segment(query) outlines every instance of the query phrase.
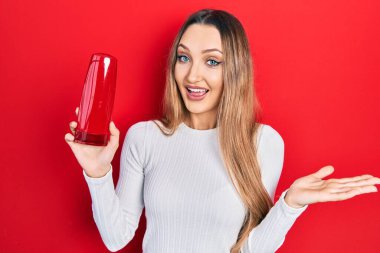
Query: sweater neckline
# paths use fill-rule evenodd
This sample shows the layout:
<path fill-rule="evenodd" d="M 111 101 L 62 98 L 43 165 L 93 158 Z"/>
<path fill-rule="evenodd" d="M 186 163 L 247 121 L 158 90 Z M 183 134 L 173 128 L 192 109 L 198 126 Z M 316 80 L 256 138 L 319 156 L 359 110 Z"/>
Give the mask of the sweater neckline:
<path fill-rule="evenodd" d="M 201 130 L 192 128 L 188 126 L 183 122 L 181 122 L 179 126 L 181 129 L 188 133 L 196 135 L 203 134 L 212 134 L 216 133 L 219 128 L 219 127 L 209 129 Z"/>

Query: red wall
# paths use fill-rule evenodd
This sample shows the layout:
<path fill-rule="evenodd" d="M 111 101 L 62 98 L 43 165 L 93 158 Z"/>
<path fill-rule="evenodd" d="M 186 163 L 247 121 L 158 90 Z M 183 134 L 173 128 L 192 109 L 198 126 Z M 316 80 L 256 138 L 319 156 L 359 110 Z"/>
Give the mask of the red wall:
<path fill-rule="evenodd" d="M 149 119 L 157 115 L 162 95 L 165 62 L 170 44 L 182 23 L 190 13 L 204 7 L 225 9 L 236 15 L 242 22 L 249 36 L 255 67 L 255 80 L 264 111 L 263 122 L 272 126 L 283 136 L 286 145 L 285 162 L 276 197 L 297 178 L 312 173 L 328 163 L 336 167 L 332 177 L 346 177 L 368 173 L 379 176 L 380 152 L 379 111 L 380 91 L 380 34 L 379 1 L 245 1 L 196 1 L 191 3 L 182 1 L 98 1 L 48 0 L 22 1 L 1 0 L 0 5 L 0 36 L 1 132 L 0 237 L 0 252 L 107 252 L 92 218 L 90 195 L 79 165 L 63 137 L 69 130 L 68 123 L 75 119 L 74 108 L 79 105 L 82 88 L 91 54 L 95 52 L 106 52 L 118 57 L 118 78 L 113 119 L 120 130 L 122 141 L 129 126 L 137 121 Z M 374 193 L 339 202 L 313 204 L 296 222 L 278 253 L 299 252 L 315 253 L 320 252 L 380 252 L 379 236 L 380 224 L 380 194 Z M 144 212 L 134 240 L 121 252 L 140 252 L 145 226 Z M 115 169 L 114 180 L 118 178 L 120 147 L 113 162 Z"/>

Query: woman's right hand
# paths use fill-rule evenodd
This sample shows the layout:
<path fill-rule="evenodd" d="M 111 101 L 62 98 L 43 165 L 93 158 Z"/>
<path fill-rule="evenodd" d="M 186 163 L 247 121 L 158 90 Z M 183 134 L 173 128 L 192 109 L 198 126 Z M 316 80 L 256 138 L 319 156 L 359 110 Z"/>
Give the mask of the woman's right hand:
<path fill-rule="evenodd" d="M 74 142 L 75 127 L 77 127 L 77 122 L 72 120 L 69 124 L 72 134 L 66 132 L 65 140 L 68 144 L 73 152 L 77 160 L 85 172 L 89 177 L 97 178 L 105 176 L 109 172 L 111 168 L 111 162 L 118 148 L 119 144 L 119 137 L 120 133 L 112 121 L 110 122 L 109 129 L 111 134 L 110 139 L 107 146 L 100 146 L 88 145 Z M 78 116 L 79 107 L 77 107 L 75 112 Z"/>

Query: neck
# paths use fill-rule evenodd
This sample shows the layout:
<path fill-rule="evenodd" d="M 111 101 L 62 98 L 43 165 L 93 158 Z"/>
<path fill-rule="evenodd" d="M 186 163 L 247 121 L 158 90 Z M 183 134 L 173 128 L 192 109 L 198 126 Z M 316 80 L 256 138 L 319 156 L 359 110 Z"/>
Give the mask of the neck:
<path fill-rule="evenodd" d="M 204 130 L 216 128 L 216 113 L 212 111 L 210 112 L 208 112 L 200 114 L 190 113 L 190 117 L 189 118 L 185 120 L 186 125 L 194 129 L 200 130 Z"/>

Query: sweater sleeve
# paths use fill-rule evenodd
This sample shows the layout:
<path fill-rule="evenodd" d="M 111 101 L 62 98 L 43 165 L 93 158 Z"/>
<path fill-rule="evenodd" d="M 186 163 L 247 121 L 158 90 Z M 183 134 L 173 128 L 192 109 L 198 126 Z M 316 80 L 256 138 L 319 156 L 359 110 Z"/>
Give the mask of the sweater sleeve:
<path fill-rule="evenodd" d="M 301 208 L 294 208 L 290 206 L 285 202 L 284 197 L 289 189 L 286 189 L 281 195 L 279 199 L 269 211 L 263 220 L 251 231 L 244 247 L 244 253 L 274 253 L 284 243 L 286 235 L 296 220 L 308 206 L 308 204 Z M 258 158 L 261 169 L 263 184 L 274 202 L 274 196 L 282 170 L 284 158 L 284 141 L 278 132 L 269 125 L 264 125 L 260 137 L 258 151 Z"/>
<path fill-rule="evenodd" d="M 92 201 L 92 207 L 93 217 L 104 243 L 109 250 L 113 252 L 120 250 L 128 244 L 133 238 L 137 229 L 142 211 L 144 207 L 143 194 L 145 147 L 144 140 L 145 142 L 146 126 L 145 122 L 138 122 L 129 128 L 125 137 L 121 153 L 119 179 L 115 190 L 112 176 L 113 168 L 104 176 L 100 178 L 93 178 L 88 176 L 83 169 L 83 174 L 88 185 Z"/>

